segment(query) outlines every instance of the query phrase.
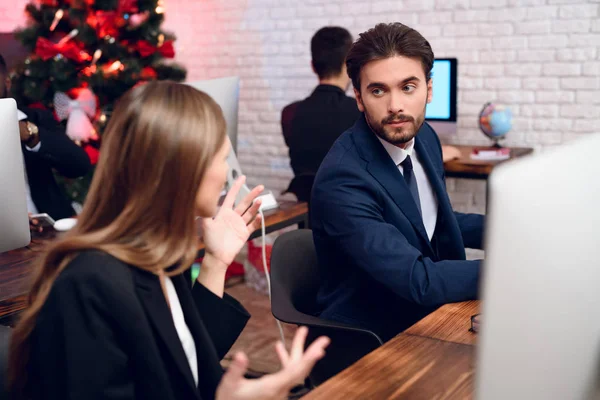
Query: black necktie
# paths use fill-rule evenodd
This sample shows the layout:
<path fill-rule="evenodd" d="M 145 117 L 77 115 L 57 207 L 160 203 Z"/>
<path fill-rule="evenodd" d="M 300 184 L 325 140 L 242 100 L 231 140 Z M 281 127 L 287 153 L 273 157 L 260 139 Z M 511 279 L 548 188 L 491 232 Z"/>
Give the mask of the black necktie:
<path fill-rule="evenodd" d="M 400 164 L 403 168 L 403 176 L 415 202 L 420 214 L 422 214 L 419 194 L 417 182 L 413 170 L 413 165 L 410 156 L 407 156 L 404 161 Z"/>

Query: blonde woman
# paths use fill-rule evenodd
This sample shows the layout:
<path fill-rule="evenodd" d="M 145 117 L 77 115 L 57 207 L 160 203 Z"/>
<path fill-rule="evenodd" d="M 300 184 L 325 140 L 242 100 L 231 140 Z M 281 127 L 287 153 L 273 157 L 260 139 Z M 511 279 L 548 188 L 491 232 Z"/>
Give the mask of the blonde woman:
<path fill-rule="evenodd" d="M 263 188 L 257 186 L 235 209 L 232 203 L 244 180 L 237 181 L 217 213 L 218 200 L 226 178 L 229 143 L 221 110 L 209 96 L 188 86 L 170 82 L 153 82 L 133 89 L 125 95 L 116 107 L 106 131 L 101 155 L 85 205 L 76 227 L 65 237 L 53 245 L 42 258 L 29 297 L 29 306 L 13 332 L 9 361 L 9 383 L 13 398 L 38 399 L 268 399 L 285 398 L 290 388 L 304 379 L 316 361 L 323 356 L 329 339 L 320 337 L 304 353 L 305 329 L 298 330 L 289 355 L 280 343 L 276 348 L 283 366 L 280 372 L 255 380 L 242 378 L 248 362 L 244 354 L 237 354 L 229 370 L 223 375 L 219 362 L 239 335 L 250 316 L 242 306 L 223 292 L 226 269 L 253 231 L 261 225 L 256 215 L 260 202 L 254 200 Z M 199 276 L 192 288 L 185 276 L 197 253 L 196 216 L 201 216 L 206 253 Z"/>

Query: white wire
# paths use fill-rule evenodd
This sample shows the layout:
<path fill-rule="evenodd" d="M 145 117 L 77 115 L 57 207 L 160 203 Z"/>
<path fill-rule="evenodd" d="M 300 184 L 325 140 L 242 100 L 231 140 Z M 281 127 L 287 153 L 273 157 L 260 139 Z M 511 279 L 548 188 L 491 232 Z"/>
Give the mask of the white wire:
<path fill-rule="evenodd" d="M 266 235 L 265 220 L 264 215 L 261 209 L 259 209 L 259 214 L 261 219 L 262 241 L 262 256 L 263 266 L 266 278 L 269 298 L 270 303 L 272 304 L 271 291 L 271 287 L 270 274 L 267 266 L 266 247 Z M 282 326 L 279 320 L 275 319 L 279 330 L 280 338 L 285 348 L 286 344 Z"/>

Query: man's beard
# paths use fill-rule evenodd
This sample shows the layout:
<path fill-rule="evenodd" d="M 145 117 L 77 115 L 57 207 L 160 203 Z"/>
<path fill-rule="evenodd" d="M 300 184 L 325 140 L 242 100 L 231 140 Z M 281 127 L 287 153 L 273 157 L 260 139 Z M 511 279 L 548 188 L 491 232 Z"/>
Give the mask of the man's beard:
<path fill-rule="evenodd" d="M 389 115 L 381 121 L 375 121 L 368 111 L 365 106 L 365 116 L 368 124 L 373 132 L 382 139 L 394 145 L 401 145 L 407 143 L 414 138 L 424 122 L 426 105 L 426 103 L 422 113 L 415 118 L 409 115 L 401 113 L 392 115 Z M 400 127 L 394 127 L 386 124 L 394 123 L 392 122 L 405 122 L 407 123 Z"/>

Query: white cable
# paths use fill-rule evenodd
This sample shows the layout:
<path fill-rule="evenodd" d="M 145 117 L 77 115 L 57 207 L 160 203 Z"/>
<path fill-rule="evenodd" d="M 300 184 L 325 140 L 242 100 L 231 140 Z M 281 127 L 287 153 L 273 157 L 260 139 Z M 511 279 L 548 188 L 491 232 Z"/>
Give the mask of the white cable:
<path fill-rule="evenodd" d="M 264 215 L 261 209 L 259 209 L 259 214 L 261 219 L 262 241 L 262 256 L 263 266 L 267 282 L 268 293 L 270 302 L 272 305 L 271 291 L 271 287 L 270 274 L 267 266 L 266 247 L 266 235 L 265 220 Z M 279 320 L 275 319 L 278 326 L 281 340 L 285 348 L 286 344 L 282 326 Z"/>

